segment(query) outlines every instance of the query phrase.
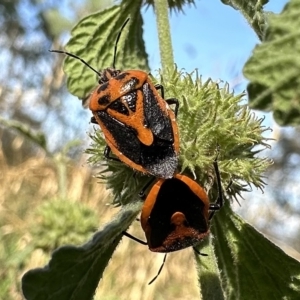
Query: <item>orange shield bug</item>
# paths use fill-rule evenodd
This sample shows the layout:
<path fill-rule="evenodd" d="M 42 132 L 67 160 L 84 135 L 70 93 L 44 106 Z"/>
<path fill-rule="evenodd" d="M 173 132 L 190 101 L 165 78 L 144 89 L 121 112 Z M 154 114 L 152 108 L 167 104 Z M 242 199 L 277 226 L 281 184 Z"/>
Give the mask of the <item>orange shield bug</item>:
<path fill-rule="evenodd" d="M 141 219 L 141 225 L 145 233 L 149 249 L 154 252 L 171 252 L 183 249 L 197 244 L 209 234 L 209 225 L 210 215 L 209 211 L 213 206 L 214 211 L 222 205 L 218 199 L 218 203 L 211 206 L 208 196 L 204 189 L 195 181 L 184 175 L 177 174 L 171 179 L 161 179 L 157 181 L 151 189 L 146 199 L 142 210 Z"/>
<path fill-rule="evenodd" d="M 107 145 L 104 152 L 106 158 L 121 161 L 134 169 L 144 173 L 150 174 L 160 178 L 171 178 L 174 174 L 178 164 L 179 144 L 179 136 L 177 123 L 175 118 L 177 114 L 179 105 L 178 100 L 174 98 L 164 100 L 164 88 L 160 85 L 154 85 L 146 72 L 139 70 L 127 70 L 123 71 L 115 69 L 115 64 L 117 49 L 117 45 L 122 31 L 129 20 L 128 18 L 123 25 L 117 37 L 114 50 L 114 54 L 113 67 L 105 69 L 101 72 L 97 71 L 80 58 L 70 53 L 64 51 L 50 50 L 53 52 L 63 53 L 80 60 L 91 69 L 99 75 L 99 85 L 92 93 L 89 98 L 89 107 L 93 114 L 92 122 L 99 124 L 103 132 Z M 168 105 L 176 104 L 174 113 Z M 117 158 L 111 157 L 109 152 L 112 152 Z M 159 89 L 161 94 L 157 93 Z"/>
<path fill-rule="evenodd" d="M 216 158 L 214 165 L 218 190 L 218 198 L 214 203 L 210 203 L 207 193 L 199 184 L 187 176 L 180 174 L 175 174 L 173 178 L 169 179 L 159 179 L 152 187 L 146 198 L 144 192 L 152 182 L 148 183 L 140 194 L 141 197 L 145 199 L 140 219 L 142 228 L 144 230 L 147 242 L 142 241 L 124 231 L 123 234 L 142 244 L 147 245 L 151 251 L 166 253 L 177 251 L 192 246 L 197 253 L 200 254 L 194 247 L 206 237 L 209 233 L 209 222 L 212 218 L 215 212 L 219 210 L 223 205 L 223 195 L 219 170 Z M 149 284 L 153 282 L 159 274 L 162 268 L 161 267 L 157 275 Z M 165 257 L 162 265 L 165 263 Z"/>

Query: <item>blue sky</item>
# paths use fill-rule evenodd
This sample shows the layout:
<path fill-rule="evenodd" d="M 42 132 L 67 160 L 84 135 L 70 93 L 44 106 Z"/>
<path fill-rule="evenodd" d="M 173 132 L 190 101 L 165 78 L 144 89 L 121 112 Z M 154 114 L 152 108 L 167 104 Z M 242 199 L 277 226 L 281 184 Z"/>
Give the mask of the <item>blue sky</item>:
<path fill-rule="evenodd" d="M 241 75 L 242 68 L 254 47 L 259 41 L 256 35 L 240 12 L 233 9 L 232 7 L 222 4 L 220 0 L 204 0 L 196 1 L 196 7 L 192 5 L 184 9 L 185 14 L 178 14 L 172 13 L 170 22 L 175 61 L 179 68 L 183 68 L 189 72 L 197 68 L 204 77 L 211 77 L 214 79 L 220 79 L 228 81 L 234 85 L 239 82 L 241 90 L 245 88 L 246 82 Z M 149 55 L 149 62 L 152 70 L 160 68 L 160 61 L 155 17 L 152 9 L 148 9 L 144 14 L 144 36 L 146 43 L 146 48 Z M 267 11 L 279 13 L 288 1 L 284 0 L 272 0 L 265 7 Z"/>

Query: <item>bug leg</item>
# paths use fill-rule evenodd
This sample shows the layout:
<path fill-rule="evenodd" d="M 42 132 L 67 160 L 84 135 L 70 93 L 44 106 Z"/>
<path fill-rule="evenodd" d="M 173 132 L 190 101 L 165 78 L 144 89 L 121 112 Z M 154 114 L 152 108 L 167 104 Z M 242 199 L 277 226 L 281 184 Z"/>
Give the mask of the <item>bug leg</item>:
<path fill-rule="evenodd" d="M 148 245 L 147 242 L 144 241 L 138 238 L 137 238 L 134 236 L 130 234 L 125 231 L 122 231 L 122 234 L 127 237 L 133 240 L 134 241 L 139 243 L 143 245 Z"/>
<path fill-rule="evenodd" d="M 177 118 L 177 116 L 179 108 L 179 103 L 178 99 L 174 98 L 171 98 L 169 99 L 164 100 L 170 105 L 171 105 L 175 104 L 175 108 L 174 113 Z"/>
<path fill-rule="evenodd" d="M 143 200 L 145 200 L 146 197 L 145 192 L 147 189 L 153 182 L 156 178 L 154 177 L 148 181 L 139 194 L 139 197 Z M 128 233 L 124 231 L 123 230 L 122 234 L 135 241 L 143 245 L 148 245 L 147 242 L 141 240 Z M 154 280 L 151 281 L 151 283 L 155 280 L 158 275 L 158 273 Z M 138 220 L 141 220 L 137 218 L 136 220 L 140 221 Z M 109 155 L 109 152 L 108 153 Z"/>
<path fill-rule="evenodd" d="M 171 99 L 166 99 L 165 101 L 170 105 L 175 104 L 175 111 L 174 111 L 176 118 L 177 116 L 177 115 L 179 107 L 179 103 L 178 99 L 174 98 L 169 98 Z M 161 84 L 156 84 L 155 86 L 156 90 L 160 90 L 161 92 L 161 96 L 164 100 L 164 88 Z"/>
<path fill-rule="evenodd" d="M 166 260 L 167 254 L 167 252 L 164 256 L 164 257 L 161 267 L 160 267 L 158 272 L 156 276 L 148 283 L 148 285 L 152 284 L 157 278 L 160 274 L 164 266 Z"/>
<path fill-rule="evenodd" d="M 122 231 L 122 234 L 127 237 L 143 245 L 148 245 L 147 242 L 141 240 L 128 233 L 124 231 Z"/>
<path fill-rule="evenodd" d="M 153 182 L 156 178 L 154 177 L 150 179 L 139 193 L 139 197 L 143 200 L 145 200 L 146 197 L 145 192 L 148 188 Z"/>
<path fill-rule="evenodd" d="M 161 84 L 157 84 L 154 86 L 156 90 L 160 90 L 161 94 L 161 96 L 164 100 L 164 88 Z"/>
<path fill-rule="evenodd" d="M 154 177 L 150 179 L 143 188 L 139 194 L 139 197 L 143 200 L 145 200 L 145 192 L 150 185 L 152 184 L 155 179 L 155 177 Z M 123 230 L 122 234 L 135 241 L 143 245 L 148 245 L 147 242 L 145 242 L 124 231 Z M 137 218 L 138 222 L 140 219 Z M 156 278 L 158 276 L 157 274 Z"/>
<path fill-rule="evenodd" d="M 199 250 L 195 247 L 193 247 L 194 252 L 195 252 L 199 255 L 204 256 L 208 256 L 208 254 L 203 253 L 199 252 Z"/>
<path fill-rule="evenodd" d="M 109 146 L 106 146 L 104 150 L 104 157 L 109 160 L 112 160 L 120 162 L 121 161 L 117 158 L 110 156 L 111 150 Z"/>
<path fill-rule="evenodd" d="M 94 124 L 98 124 L 95 117 L 94 116 L 92 117 L 91 118 L 90 122 Z"/>
<path fill-rule="evenodd" d="M 218 163 L 219 147 L 217 149 L 217 155 L 213 163 L 217 180 L 218 193 L 218 197 L 215 203 L 211 203 L 209 209 L 211 211 L 209 215 L 209 220 L 211 220 L 215 213 L 217 211 L 222 207 L 224 203 L 222 187 L 221 183 L 221 179 L 219 170 Z"/>

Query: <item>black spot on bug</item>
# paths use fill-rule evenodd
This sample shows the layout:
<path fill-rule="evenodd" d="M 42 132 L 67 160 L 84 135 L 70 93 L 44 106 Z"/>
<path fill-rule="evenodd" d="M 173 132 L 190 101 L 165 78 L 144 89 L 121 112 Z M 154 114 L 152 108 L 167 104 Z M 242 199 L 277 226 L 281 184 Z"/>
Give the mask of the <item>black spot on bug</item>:
<path fill-rule="evenodd" d="M 114 110 L 124 115 L 125 115 L 129 116 L 129 112 L 125 105 L 119 100 L 115 101 L 109 106 L 109 108 Z"/>
<path fill-rule="evenodd" d="M 123 79 L 128 75 L 130 74 L 127 72 L 123 72 L 121 73 L 117 76 L 114 78 L 117 80 L 121 80 Z"/>
<path fill-rule="evenodd" d="M 108 87 L 109 83 L 107 82 L 102 84 L 101 84 L 98 89 L 97 92 L 98 93 L 99 93 L 106 90 Z"/>
<path fill-rule="evenodd" d="M 109 104 L 111 101 L 110 102 L 110 97 L 109 95 L 105 95 L 105 96 L 99 98 L 98 100 L 98 104 L 100 105 L 104 105 L 104 106 Z"/>

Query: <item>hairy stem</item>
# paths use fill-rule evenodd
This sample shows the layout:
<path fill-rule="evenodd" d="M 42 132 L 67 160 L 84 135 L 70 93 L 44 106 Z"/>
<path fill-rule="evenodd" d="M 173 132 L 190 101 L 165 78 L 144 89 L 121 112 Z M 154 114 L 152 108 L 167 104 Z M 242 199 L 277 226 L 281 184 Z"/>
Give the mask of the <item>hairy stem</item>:
<path fill-rule="evenodd" d="M 174 68 L 174 61 L 170 29 L 168 9 L 168 4 L 167 0 L 154 0 L 155 12 L 156 16 L 158 33 L 160 53 L 162 69 L 163 74 L 165 74 L 167 68 Z"/>

